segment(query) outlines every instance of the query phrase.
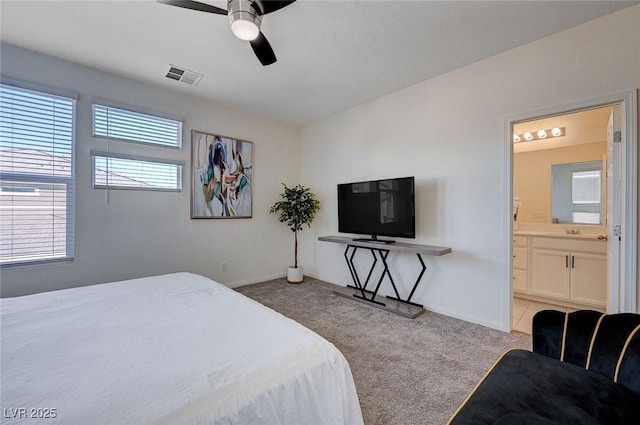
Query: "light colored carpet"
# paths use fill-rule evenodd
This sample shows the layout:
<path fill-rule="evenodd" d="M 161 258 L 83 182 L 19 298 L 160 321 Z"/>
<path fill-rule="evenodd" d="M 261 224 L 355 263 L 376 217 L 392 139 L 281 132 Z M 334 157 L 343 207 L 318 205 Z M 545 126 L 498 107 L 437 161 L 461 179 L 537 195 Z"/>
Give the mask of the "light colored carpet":
<path fill-rule="evenodd" d="M 366 425 L 443 425 L 500 355 L 509 348 L 531 348 L 530 336 L 519 333 L 508 334 L 435 313 L 428 312 L 412 320 L 383 311 L 333 294 L 334 285 L 317 280 L 306 278 L 304 284 L 292 285 L 281 279 L 240 287 L 237 291 L 293 319 L 332 342 L 344 355 L 349 362 L 356 385 Z"/>

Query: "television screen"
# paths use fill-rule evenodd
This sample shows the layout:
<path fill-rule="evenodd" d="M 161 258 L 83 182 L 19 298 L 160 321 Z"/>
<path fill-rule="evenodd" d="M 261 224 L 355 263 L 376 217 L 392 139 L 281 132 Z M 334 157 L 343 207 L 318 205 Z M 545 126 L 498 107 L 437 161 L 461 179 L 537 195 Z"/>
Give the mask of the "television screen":
<path fill-rule="evenodd" d="M 414 185 L 414 177 L 380 180 L 341 184 L 338 185 L 338 208 L 339 232 L 372 235 L 372 240 L 376 240 L 378 235 L 411 238 L 415 238 Z"/>

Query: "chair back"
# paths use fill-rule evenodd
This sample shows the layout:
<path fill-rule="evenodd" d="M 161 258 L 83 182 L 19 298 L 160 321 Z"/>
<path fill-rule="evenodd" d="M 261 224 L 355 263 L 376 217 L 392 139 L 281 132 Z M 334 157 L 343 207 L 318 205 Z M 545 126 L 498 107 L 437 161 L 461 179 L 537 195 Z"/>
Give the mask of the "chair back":
<path fill-rule="evenodd" d="M 591 310 L 584 310 L 568 313 L 545 309 L 534 316 L 532 334 L 534 352 L 593 371 L 625 386 L 640 396 L 640 315 L 629 313 L 613 314 L 609 315 Z"/>

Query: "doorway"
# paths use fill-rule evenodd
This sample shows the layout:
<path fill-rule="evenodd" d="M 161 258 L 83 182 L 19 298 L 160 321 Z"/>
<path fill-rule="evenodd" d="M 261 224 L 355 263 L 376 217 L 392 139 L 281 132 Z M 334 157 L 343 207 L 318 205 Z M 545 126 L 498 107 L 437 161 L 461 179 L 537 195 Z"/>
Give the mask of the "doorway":
<path fill-rule="evenodd" d="M 549 111 L 513 118 L 507 121 L 508 147 L 508 206 L 509 216 L 507 250 L 509 269 L 509 289 L 505 294 L 507 309 L 505 313 L 506 328 L 530 332 L 530 320 L 538 309 L 552 308 L 564 311 L 587 308 L 609 312 L 637 311 L 637 276 L 636 271 L 637 219 L 637 96 L 634 92 Z"/>

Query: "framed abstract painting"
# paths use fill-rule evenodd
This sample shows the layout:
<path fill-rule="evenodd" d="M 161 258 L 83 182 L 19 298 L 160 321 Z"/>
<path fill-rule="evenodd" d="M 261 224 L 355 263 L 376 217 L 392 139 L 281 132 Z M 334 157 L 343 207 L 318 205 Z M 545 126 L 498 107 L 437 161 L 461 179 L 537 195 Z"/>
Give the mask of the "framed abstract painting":
<path fill-rule="evenodd" d="M 252 218 L 252 171 L 253 165 L 252 158 L 253 142 L 192 130 L 191 202 L 191 219 L 212 218 Z"/>

